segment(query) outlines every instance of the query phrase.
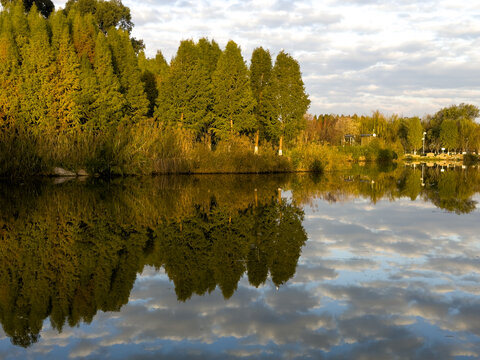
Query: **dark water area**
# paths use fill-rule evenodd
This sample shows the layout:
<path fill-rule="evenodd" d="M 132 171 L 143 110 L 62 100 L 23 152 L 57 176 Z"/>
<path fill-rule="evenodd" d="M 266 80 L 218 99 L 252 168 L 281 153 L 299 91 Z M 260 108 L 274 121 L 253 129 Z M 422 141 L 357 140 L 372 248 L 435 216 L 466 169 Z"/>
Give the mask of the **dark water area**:
<path fill-rule="evenodd" d="M 243 358 L 284 359 L 457 359 L 480 358 L 480 170 L 476 168 L 406 167 L 389 168 L 356 167 L 347 173 L 313 174 L 172 176 L 102 180 L 51 179 L 21 184 L 0 183 L 0 359 L 99 359 L 238 359 Z"/>

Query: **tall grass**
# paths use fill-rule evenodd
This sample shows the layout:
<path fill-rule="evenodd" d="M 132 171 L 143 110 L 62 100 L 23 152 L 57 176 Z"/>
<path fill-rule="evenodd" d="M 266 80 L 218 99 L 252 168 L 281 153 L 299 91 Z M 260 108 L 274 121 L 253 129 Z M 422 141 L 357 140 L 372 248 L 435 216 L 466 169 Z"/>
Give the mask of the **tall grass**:
<path fill-rule="evenodd" d="M 371 160 L 391 160 L 394 156 L 394 152 L 384 149 L 377 141 L 365 146 L 338 147 L 311 143 L 298 143 L 285 150 L 285 156 L 278 156 L 276 146 L 264 141 L 260 146 L 258 154 L 254 154 L 254 144 L 249 137 L 240 135 L 216 143 L 214 151 L 208 141 L 198 142 L 190 131 L 181 127 L 169 127 L 152 120 L 146 120 L 130 126 L 120 126 L 113 130 L 101 132 L 90 129 L 81 129 L 69 132 L 56 131 L 40 133 L 34 133 L 25 129 L 12 129 L 0 131 L 0 177 L 13 179 L 36 175 L 50 175 L 54 167 L 61 167 L 77 173 L 81 168 L 91 174 L 107 177 L 113 176 L 179 173 L 264 173 L 302 171 L 313 171 L 317 173 L 348 168 L 360 159 Z"/>

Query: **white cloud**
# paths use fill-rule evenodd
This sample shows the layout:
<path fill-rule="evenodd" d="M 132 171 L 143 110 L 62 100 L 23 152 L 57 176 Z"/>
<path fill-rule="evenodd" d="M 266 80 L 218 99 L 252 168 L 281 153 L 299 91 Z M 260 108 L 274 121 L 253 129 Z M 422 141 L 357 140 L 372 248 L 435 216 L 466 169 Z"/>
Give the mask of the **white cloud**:
<path fill-rule="evenodd" d="M 124 4 L 131 8 L 135 25 L 133 35 L 146 41 L 148 55 L 153 56 L 159 48 L 168 60 L 172 58 L 181 39 L 206 37 L 217 40 L 222 47 L 231 39 L 240 44 L 247 62 L 254 47 L 262 46 L 276 53 L 283 48 L 300 61 L 307 89 L 312 101 L 311 113 L 352 113 L 367 114 L 376 109 L 390 113 L 425 115 L 436 111 L 441 107 L 462 102 L 478 104 L 479 83 L 473 80 L 480 78 L 480 27 L 478 19 L 480 2 L 396 0 L 387 2 L 376 0 L 285 1 L 281 0 L 247 1 L 175 1 L 153 0 L 147 1 L 125 0 Z M 62 7 L 66 1 L 54 1 L 57 7 Z"/>

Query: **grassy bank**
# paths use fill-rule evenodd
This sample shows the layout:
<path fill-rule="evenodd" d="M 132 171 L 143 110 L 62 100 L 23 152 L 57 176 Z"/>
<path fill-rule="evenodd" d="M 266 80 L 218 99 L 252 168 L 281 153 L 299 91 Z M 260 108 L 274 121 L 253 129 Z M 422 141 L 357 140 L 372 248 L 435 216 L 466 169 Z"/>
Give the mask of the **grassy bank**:
<path fill-rule="evenodd" d="M 254 154 L 254 143 L 250 137 L 237 135 L 227 140 L 220 141 L 212 145 L 210 140 L 199 141 L 187 130 L 180 127 L 166 127 L 156 122 L 149 120 L 129 127 L 119 127 L 113 132 L 100 132 L 90 129 L 74 132 L 35 133 L 24 129 L 6 129 L 0 133 L 0 177 L 14 179 L 42 175 L 53 175 L 52 170 L 57 166 L 76 173 L 83 169 L 90 174 L 97 174 L 101 176 L 116 176 L 179 173 L 263 173 L 305 171 L 322 172 L 348 168 L 351 164 L 364 161 L 390 161 L 396 158 L 396 154 L 391 150 L 383 148 L 379 142 L 372 143 L 367 146 L 339 147 L 309 143 L 288 144 L 283 156 L 278 156 L 278 146 L 265 141 L 260 144 L 258 154 Z"/>

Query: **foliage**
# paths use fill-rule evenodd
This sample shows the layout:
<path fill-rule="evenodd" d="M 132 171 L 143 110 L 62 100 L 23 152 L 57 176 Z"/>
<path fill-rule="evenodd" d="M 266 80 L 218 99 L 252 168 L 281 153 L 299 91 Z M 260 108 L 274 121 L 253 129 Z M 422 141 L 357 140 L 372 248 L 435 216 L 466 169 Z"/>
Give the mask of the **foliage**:
<path fill-rule="evenodd" d="M 398 158 L 397 154 L 392 150 L 390 149 L 379 149 L 378 152 L 377 158 L 377 162 L 381 163 L 384 162 L 390 162 Z"/>
<path fill-rule="evenodd" d="M 130 33 L 133 27 L 131 19 L 130 9 L 122 4 L 121 0 L 68 0 L 65 6 L 65 12 L 68 14 L 78 12 L 83 16 L 89 14 L 93 15 L 100 30 L 106 34 L 111 27 L 117 27 Z"/>
<path fill-rule="evenodd" d="M 287 141 L 293 140 L 305 126 L 304 117 L 310 103 L 308 96 L 305 91 L 304 83 L 301 77 L 300 67 L 297 61 L 288 54 L 282 51 L 277 56 L 272 72 L 271 85 L 266 93 L 269 99 L 273 103 L 274 109 L 273 115 L 269 118 L 265 128 L 270 139 L 279 139 L 284 136 Z"/>
<path fill-rule="evenodd" d="M 238 133 L 247 133 L 256 127 L 253 111 L 255 103 L 250 84 L 248 69 L 242 56 L 240 48 L 233 41 L 229 41 L 224 51 L 219 57 L 217 67 L 212 76 L 212 80 L 214 99 L 214 105 L 213 109 L 214 115 L 213 126 L 215 135 L 220 139 L 227 139 Z"/>
<path fill-rule="evenodd" d="M 442 121 L 440 129 L 440 140 L 442 145 L 448 150 L 455 148 L 458 144 L 458 130 L 456 122 L 452 119 L 448 118 Z"/>
<path fill-rule="evenodd" d="M 407 138 L 409 146 L 415 152 L 422 146 L 423 130 L 419 117 L 413 117 L 408 119 L 406 124 L 407 132 Z"/>
<path fill-rule="evenodd" d="M 24 0 L 22 1 L 25 11 L 29 12 L 31 8 L 35 5 L 35 8 L 46 18 L 53 12 L 55 8 L 54 3 L 50 0 Z M 1 0 L 0 2 L 3 7 L 7 7 L 11 3 L 15 2 L 17 0 Z"/>

